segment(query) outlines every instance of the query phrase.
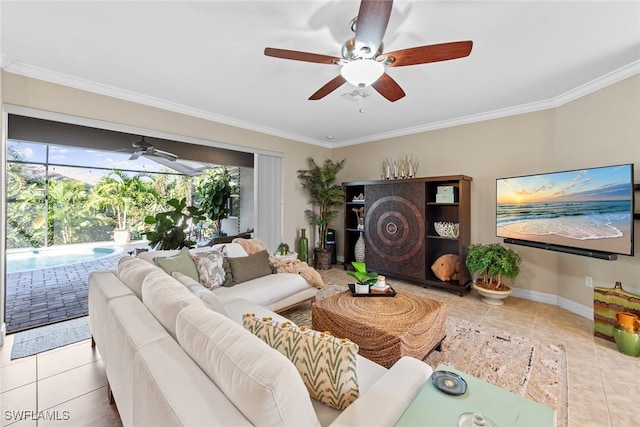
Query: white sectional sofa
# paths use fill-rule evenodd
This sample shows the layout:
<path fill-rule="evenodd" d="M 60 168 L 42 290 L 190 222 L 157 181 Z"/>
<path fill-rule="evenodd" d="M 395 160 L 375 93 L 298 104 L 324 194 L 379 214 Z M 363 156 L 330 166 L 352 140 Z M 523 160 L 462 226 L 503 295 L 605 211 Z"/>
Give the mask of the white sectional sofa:
<path fill-rule="evenodd" d="M 242 315 L 249 313 L 284 321 L 274 310 L 315 297 L 316 291 L 292 286 L 289 293 L 280 291 L 283 283 L 294 278 L 274 273 L 260 284 L 242 283 L 217 293 L 184 280 L 179 281 L 151 263 L 138 258 L 124 258 L 116 270 L 93 272 L 89 278 L 89 327 L 104 362 L 112 396 L 125 426 L 240 426 L 244 425 L 337 426 L 391 426 L 395 423 L 423 386 L 432 372 L 431 367 L 416 359 L 403 357 L 389 370 L 357 355 L 356 367 L 360 396 L 345 409 L 340 411 L 311 399 L 293 363 L 242 326 Z"/>

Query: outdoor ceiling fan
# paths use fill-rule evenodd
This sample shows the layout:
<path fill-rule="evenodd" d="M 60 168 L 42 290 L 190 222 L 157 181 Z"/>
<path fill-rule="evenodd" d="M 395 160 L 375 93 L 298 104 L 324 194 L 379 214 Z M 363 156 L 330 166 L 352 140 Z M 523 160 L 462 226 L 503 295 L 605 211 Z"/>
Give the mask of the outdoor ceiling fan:
<path fill-rule="evenodd" d="M 141 155 L 147 156 L 151 156 L 171 161 L 175 161 L 179 158 L 177 155 L 155 148 L 151 143 L 147 142 L 144 136 L 142 136 L 140 141 L 133 142 L 132 145 L 135 150 L 132 154 L 129 160 L 134 160 L 138 159 Z"/>
<path fill-rule="evenodd" d="M 196 176 L 202 174 L 203 172 L 208 166 L 202 166 L 195 162 L 182 160 L 175 154 L 155 148 L 150 142 L 146 141 L 145 137 L 142 135 L 140 140 L 132 143 L 132 145 L 135 150 L 129 158 L 129 160 L 135 160 L 142 156 L 143 156 L 159 164 L 188 176 Z"/>
<path fill-rule="evenodd" d="M 309 97 L 309 100 L 319 100 L 332 92 L 347 82 L 361 89 L 370 85 L 389 101 L 394 102 L 405 96 L 405 91 L 385 72 L 385 66 L 394 67 L 415 65 L 450 60 L 468 56 L 472 49 L 473 41 L 461 41 L 415 47 L 387 53 L 383 53 L 383 38 L 387 27 L 393 4 L 393 0 L 361 0 L 358 16 L 352 19 L 351 28 L 355 33 L 355 37 L 345 42 L 341 49 L 342 58 L 319 54 L 267 47 L 264 52 L 265 55 L 277 58 L 341 66 L 340 74 L 330 81 Z"/>

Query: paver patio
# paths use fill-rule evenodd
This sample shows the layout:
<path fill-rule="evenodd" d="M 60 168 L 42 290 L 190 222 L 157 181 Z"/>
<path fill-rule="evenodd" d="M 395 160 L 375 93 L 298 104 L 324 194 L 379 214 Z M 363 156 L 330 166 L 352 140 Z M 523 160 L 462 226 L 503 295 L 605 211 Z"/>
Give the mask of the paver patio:
<path fill-rule="evenodd" d="M 8 334 L 35 327 L 88 315 L 88 276 L 91 271 L 110 269 L 115 268 L 120 258 L 127 256 L 130 249 L 126 249 L 119 253 L 89 261 L 47 268 L 10 273 L 6 277 L 6 293 L 5 320 Z"/>

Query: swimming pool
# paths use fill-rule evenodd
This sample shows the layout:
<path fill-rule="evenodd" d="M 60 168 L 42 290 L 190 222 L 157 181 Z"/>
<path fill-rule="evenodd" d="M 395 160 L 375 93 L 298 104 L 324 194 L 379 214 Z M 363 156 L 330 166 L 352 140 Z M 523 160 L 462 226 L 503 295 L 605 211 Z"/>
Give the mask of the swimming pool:
<path fill-rule="evenodd" d="M 71 248 L 60 247 L 56 248 L 49 248 L 23 252 L 8 253 L 6 256 L 6 263 L 7 273 L 11 273 L 21 271 L 53 267 L 81 262 L 94 260 L 114 253 L 117 250 L 109 248 Z"/>

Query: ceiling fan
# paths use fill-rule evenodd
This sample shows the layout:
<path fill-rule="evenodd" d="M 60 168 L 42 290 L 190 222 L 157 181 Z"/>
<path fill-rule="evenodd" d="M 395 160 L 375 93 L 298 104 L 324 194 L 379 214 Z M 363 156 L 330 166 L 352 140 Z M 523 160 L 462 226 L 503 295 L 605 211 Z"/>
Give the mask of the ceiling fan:
<path fill-rule="evenodd" d="M 210 167 L 210 165 L 205 165 L 198 162 L 182 160 L 175 154 L 155 148 L 150 142 L 146 141 L 145 137 L 142 135 L 140 140 L 132 143 L 132 145 L 135 150 L 129 158 L 129 160 L 135 160 L 142 156 L 146 157 L 155 162 L 168 168 L 188 176 L 196 176 L 202 174 L 204 170 Z"/>
<path fill-rule="evenodd" d="M 142 136 L 140 141 L 133 142 L 132 145 L 135 150 L 132 154 L 129 160 L 134 160 L 138 159 L 141 155 L 147 156 L 151 156 L 171 161 L 175 161 L 179 158 L 177 155 L 155 148 L 151 143 L 147 142 L 144 136 Z"/>
<path fill-rule="evenodd" d="M 342 58 L 319 54 L 267 47 L 263 54 L 271 57 L 308 62 L 342 66 L 340 74 L 330 81 L 309 97 L 309 100 L 318 100 L 326 96 L 347 82 L 361 89 L 370 85 L 391 103 L 405 97 L 405 91 L 385 72 L 385 66 L 394 67 L 414 65 L 450 60 L 468 56 L 472 49 L 473 41 L 460 41 L 409 48 L 387 53 L 383 53 L 383 39 L 392 9 L 393 0 L 361 0 L 358 16 L 352 19 L 351 28 L 355 33 L 355 37 L 344 43 L 341 50 Z"/>

